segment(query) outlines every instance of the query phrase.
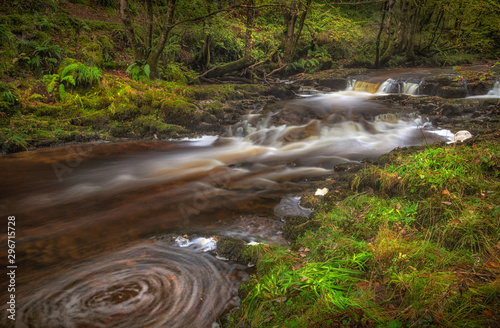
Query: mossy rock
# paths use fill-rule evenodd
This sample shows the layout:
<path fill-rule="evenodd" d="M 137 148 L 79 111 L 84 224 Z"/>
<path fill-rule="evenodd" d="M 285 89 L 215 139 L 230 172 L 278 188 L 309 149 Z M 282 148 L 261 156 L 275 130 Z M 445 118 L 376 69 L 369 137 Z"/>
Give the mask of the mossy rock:
<path fill-rule="evenodd" d="M 319 86 L 327 87 L 333 91 L 338 91 L 345 90 L 347 87 L 347 80 L 345 79 L 325 79 L 323 80 L 319 80 L 318 82 Z"/>
<path fill-rule="evenodd" d="M 40 116 L 46 116 L 55 118 L 59 116 L 60 116 L 63 111 L 63 109 L 59 106 L 48 105 L 48 104 L 37 103 L 36 107 L 33 108 L 35 115 Z"/>
<path fill-rule="evenodd" d="M 247 246 L 246 246 L 244 241 L 240 239 L 226 236 L 220 236 L 217 242 L 217 254 L 222 257 L 235 261 L 243 261 L 247 260 L 244 255 Z"/>
<path fill-rule="evenodd" d="M 451 86 L 444 86 L 438 90 L 436 95 L 440 97 L 447 98 L 463 98 L 467 96 L 467 90 L 462 86 L 463 87 Z"/>
<path fill-rule="evenodd" d="M 267 89 L 262 92 L 262 95 L 267 96 L 273 96 L 280 99 L 292 99 L 296 98 L 296 94 L 295 92 L 300 88 L 297 84 L 297 86 L 286 86 L 288 87 L 280 86 L 273 86 Z"/>
<path fill-rule="evenodd" d="M 304 235 L 306 231 L 311 230 L 315 230 L 319 229 L 321 225 L 317 222 L 305 217 L 285 217 L 285 222 L 283 226 L 283 235 L 290 243 L 294 244 L 298 238 Z"/>
<path fill-rule="evenodd" d="M 234 88 L 235 90 L 242 91 L 247 93 L 256 94 L 264 92 L 267 88 L 268 87 L 260 85 L 254 84 L 242 84 L 238 85 L 235 85 Z"/>
<path fill-rule="evenodd" d="M 112 120 L 123 121 L 129 120 L 128 121 L 135 119 L 143 114 L 142 109 L 140 108 L 134 104 L 128 103 L 124 103 L 126 104 L 119 104 L 117 108 L 116 107 L 115 112 L 111 117 Z"/>
<path fill-rule="evenodd" d="M 71 119 L 70 122 L 72 125 L 79 126 L 88 126 L 94 128 L 92 129 L 101 130 L 106 129 L 111 121 L 110 116 L 107 110 L 101 110 L 95 112 L 90 115 L 78 117 Z"/>
<path fill-rule="evenodd" d="M 131 127 L 133 134 L 142 138 L 156 138 L 161 139 L 177 137 L 182 128 L 177 126 L 163 123 L 163 122 L 152 117 L 139 117 L 132 122 Z"/>
<path fill-rule="evenodd" d="M 160 107 L 159 112 L 165 123 L 174 124 L 180 125 L 188 127 L 193 127 L 197 125 L 201 121 L 200 115 L 197 111 L 196 107 L 192 104 L 182 100 L 175 100 L 167 99 L 162 101 Z"/>
<path fill-rule="evenodd" d="M 109 134 L 114 137 L 119 138 L 127 138 L 132 136 L 132 129 L 130 125 L 131 124 L 126 123 L 112 122 L 109 126 Z"/>

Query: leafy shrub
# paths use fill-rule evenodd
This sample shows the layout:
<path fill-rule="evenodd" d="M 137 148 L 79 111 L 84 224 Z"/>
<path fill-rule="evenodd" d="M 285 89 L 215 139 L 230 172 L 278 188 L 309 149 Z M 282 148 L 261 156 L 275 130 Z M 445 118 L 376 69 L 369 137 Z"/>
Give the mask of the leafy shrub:
<path fill-rule="evenodd" d="M 136 61 L 127 68 L 126 72 L 135 80 L 140 81 L 146 78 L 146 77 L 149 78 L 150 74 L 150 66 L 143 60 L 139 60 L 141 61 Z"/>

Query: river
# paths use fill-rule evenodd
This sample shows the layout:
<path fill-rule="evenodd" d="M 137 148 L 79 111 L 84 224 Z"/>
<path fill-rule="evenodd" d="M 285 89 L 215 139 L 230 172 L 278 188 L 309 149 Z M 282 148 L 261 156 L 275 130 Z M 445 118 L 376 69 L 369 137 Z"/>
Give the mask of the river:
<path fill-rule="evenodd" d="M 308 188 L 308 180 L 329 175 L 337 164 L 356 162 L 388 152 L 393 148 L 430 143 L 450 137 L 450 132 L 437 129 L 424 120 L 395 106 L 370 100 L 371 94 L 358 91 L 343 91 L 276 103 L 248 115 L 225 136 L 175 141 L 96 143 L 37 150 L 4 156 L 0 160 L 2 204 L 0 210 L 2 217 L 15 216 L 15 275 L 16 327 L 209 327 L 220 313 L 238 304 L 237 287 L 247 276 L 244 266 L 219 260 L 210 252 L 204 252 L 198 247 L 179 247 L 173 240 L 178 235 L 205 237 L 234 234 L 249 240 L 280 243 L 279 222 L 274 213 L 281 200 L 299 194 Z M 0 315 L 2 326 L 13 326 L 13 321 L 8 319 L 8 305 L 3 304 Z M 7 233 L 2 233 L 2 248 L 7 244 Z M 2 278 L 2 290 L 7 290 L 7 284 Z"/>

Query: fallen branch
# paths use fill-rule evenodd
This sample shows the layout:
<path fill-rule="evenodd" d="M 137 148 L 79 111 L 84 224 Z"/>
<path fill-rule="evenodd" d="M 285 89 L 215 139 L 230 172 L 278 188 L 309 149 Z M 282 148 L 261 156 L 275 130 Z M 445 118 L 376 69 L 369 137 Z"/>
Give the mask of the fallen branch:
<path fill-rule="evenodd" d="M 222 64 L 219 64 L 214 67 L 195 77 L 193 80 L 189 81 L 189 83 L 190 83 L 197 79 L 205 76 L 205 75 L 219 67 Z"/>
<path fill-rule="evenodd" d="M 269 74 L 265 75 L 265 78 L 267 78 L 271 75 L 281 70 L 287 66 L 289 64 L 285 64 L 279 68 L 276 69 L 270 72 Z"/>

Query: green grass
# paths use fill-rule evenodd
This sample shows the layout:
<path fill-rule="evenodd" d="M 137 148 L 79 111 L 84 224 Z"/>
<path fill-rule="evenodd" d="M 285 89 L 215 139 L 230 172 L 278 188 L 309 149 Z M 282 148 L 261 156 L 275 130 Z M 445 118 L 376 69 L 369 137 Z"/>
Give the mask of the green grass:
<path fill-rule="evenodd" d="M 337 327 L 362 326 L 385 327 L 486 327 L 500 321 L 500 273 L 498 267 L 500 260 L 499 156 L 500 148 L 496 141 L 477 141 L 460 145 L 446 145 L 393 152 L 385 157 L 381 166 L 369 165 L 352 178 L 352 189 L 341 192 L 347 196 L 341 201 L 334 194 L 328 195 L 319 202 L 311 219 L 320 227 L 305 232 L 295 240 L 292 249 L 273 246 L 261 254 L 257 264 L 257 272 L 241 289 L 244 298 L 240 307 L 227 316 L 226 327 Z"/>

